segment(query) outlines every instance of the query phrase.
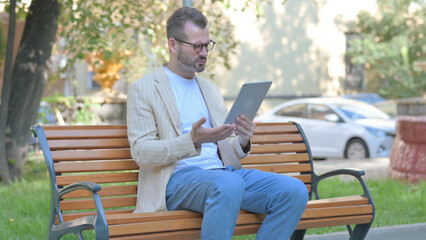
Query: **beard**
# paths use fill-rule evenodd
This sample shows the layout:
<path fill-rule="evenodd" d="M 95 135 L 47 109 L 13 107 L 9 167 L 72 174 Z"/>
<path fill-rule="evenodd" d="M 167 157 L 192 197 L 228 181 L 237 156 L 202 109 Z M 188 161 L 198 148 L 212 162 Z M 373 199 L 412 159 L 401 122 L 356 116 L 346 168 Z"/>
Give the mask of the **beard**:
<path fill-rule="evenodd" d="M 191 57 L 187 55 L 182 51 L 178 51 L 177 58 L 178 61 L 181 65 L 186 71 L 195 72 L 200 72 L 204 71 L 206 65 L 207 59 L 206 57 L 202 57 L 198 56 L 192 60 Z"/>

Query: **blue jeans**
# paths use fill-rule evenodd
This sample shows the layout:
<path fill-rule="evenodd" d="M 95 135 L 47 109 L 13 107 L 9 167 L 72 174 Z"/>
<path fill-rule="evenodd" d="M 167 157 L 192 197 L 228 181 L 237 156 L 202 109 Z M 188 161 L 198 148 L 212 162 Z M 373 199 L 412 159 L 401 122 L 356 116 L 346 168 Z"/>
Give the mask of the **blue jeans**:
<path fill-rule="evenodd" d="M 185 168 L 174 173 L 171 177 L 167 186 L 166 197 L 167 209 L 172 210 L 189 210 L 204 213 L 200 237 L 204 240 L 211 239 L 224 240 L 232 238 L 240 208 L 252 212 L 261 214 L 266 213 L 266 217 L 258 231 L 256 239 L 274 240 L 290 238 L 298 223 L 305 209 L 308 199 L 308 192 L 303 182 L 295 178 L 279 174 L 260 171 L 256 169 L 237 169 L 228 165 L 225 169 L 207 170 L 196 167 Z"/>

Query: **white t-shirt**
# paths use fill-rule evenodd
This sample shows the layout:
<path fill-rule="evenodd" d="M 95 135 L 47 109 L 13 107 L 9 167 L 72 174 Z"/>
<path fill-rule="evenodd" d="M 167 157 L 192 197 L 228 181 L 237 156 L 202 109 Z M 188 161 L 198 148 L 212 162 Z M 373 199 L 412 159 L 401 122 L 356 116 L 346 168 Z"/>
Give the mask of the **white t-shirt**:
<path fill-rule="evenodd" d="M 183 134 L 189 133 L 192 129 L 192 124 L 205 116 L 207 120 L 203 125 L 203 127 L 212 128 L 211 118 L 196 80 L 195 79 L 186 79 L 175 74 L 166 67 L 164 67 L 165 72 L 168 77 L 171 87 L 175 97 L 180 117 L 182 133 Z M 205 169 L 222 168 L 223 164 L 218 155 L 217 151 L 218 151 L 216 143 L 202 143 L 201 155 L 181 160 L 175 168 L 174 172 L 190 166 L 196 166 Z"/>

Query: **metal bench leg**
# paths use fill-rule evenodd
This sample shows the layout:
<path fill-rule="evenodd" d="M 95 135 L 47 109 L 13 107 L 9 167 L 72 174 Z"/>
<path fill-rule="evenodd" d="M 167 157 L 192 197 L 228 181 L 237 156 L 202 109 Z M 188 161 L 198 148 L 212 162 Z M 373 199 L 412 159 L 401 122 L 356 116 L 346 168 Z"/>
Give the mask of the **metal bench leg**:
<path fill-rule="evenodd" d="M 84 238 L 82 234 L 82 232 L 80 232 L 76 233 L 76 234 L 79 240 L 84 240 Z"/>
<path fill-rule="evenodd" d="M 293 234 L 291 238 L 291 240 L 303 240 L 306 232 L 306 230 L 296 230 Z"/>
<path fill-rule="evenodd" d="M 370 224 L 357 224 L 354 229 L 351 235 L 350 236 L 350 240 L 361 240 L 365 239 L 366 236 L 370 228 L 372 223 L 368 223 Z"/>

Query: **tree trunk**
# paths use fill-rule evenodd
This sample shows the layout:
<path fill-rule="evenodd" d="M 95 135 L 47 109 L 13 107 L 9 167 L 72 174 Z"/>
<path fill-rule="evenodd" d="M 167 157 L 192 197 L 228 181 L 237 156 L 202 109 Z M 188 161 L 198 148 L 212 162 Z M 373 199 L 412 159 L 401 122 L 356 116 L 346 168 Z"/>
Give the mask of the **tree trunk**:
<path fill-rule="evenodd" d="M 21 42 L 13 69 L 9 107 L 6 129 L 6 151 L 9 162 L 10 174 L 12 179 L 18 179 L 22 177 L 22 170 L 26 160 L 30 137 L 30 128 L 35 122 L 44 87 L 47 80 L 48 63 L 49 63 L 58 25 L 58 17 L 60 13 L 60 5 L 57 0 L 33 0 L 28 13 L 24 30 Z"/>
<path fill-rule="evenodd" d="M 10 4 L 9 13 L 9 21 L 7 43 L 6 56 L 5 61 L 3 83 L 1 99 L 0 114 L 0 178 L 4 183 L 9 184 L 11 179 L 9 171 L 9 167 L 8 160 L 6 153 L 6 147 L 5 142 L 6 136 L 5 131 L 7 120 L 8 107 L 10 94 L 10 86 L 11 80 L 14 44 L 15 35 L 16 17 L 15 10 L 16 4 L 16 0 L 11 0 Z"/>

